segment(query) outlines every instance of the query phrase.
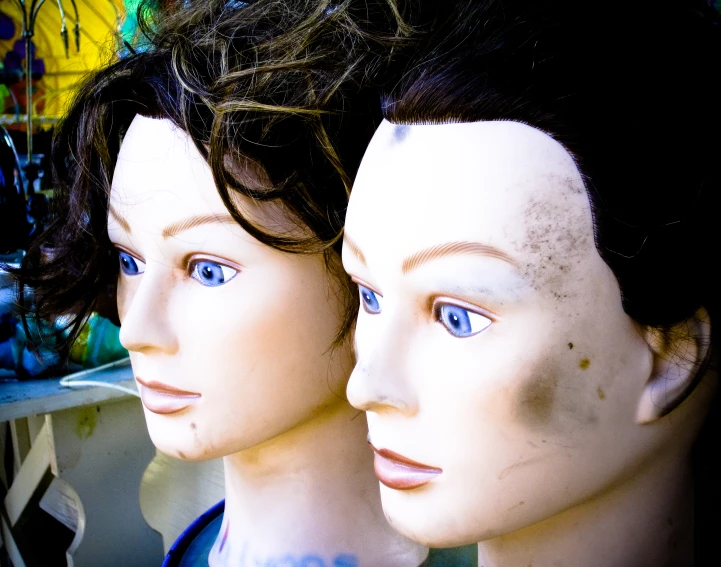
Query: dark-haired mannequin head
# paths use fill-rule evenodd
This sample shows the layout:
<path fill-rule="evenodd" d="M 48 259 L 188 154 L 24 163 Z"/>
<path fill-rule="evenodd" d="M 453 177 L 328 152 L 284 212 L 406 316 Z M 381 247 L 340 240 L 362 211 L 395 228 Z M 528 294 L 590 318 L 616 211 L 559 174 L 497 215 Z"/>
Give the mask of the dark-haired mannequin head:
<path fill-rule="evenodd" d="M 374 137 L 357 180 L 347 220 L 345 267 L 361 286 L 362 308 L 356 331 L 358 365 L 348 386 L 349 401 L 368 412 L 370 441 L 380 452 L 376 464 L 385 511 L 396 530 L 430 546 L 444 546 L 491 540 L 482 550 L 483 565 L 521 565 L 530 549 L 541 566 L 560 553 L 573 565 L 594 565 L 585 554 L 601 542 L 588 539 L 578 549 L 571 546 L 593 517 L 607 540 L 609 531 L 639 519 L 633 510 L 651 511 L 656 520 L 624 531 L 629 539 L 617 538 L 613 549 L 628 563 L 609 562 L 609 552 L 593 551 L 600 565 L 639 565 L 633 549 L 647 538 L 673 541 L 687 553 L 689 543 L 667 519 L 682 517 L 690 500 L 681 480 L 688 474 L 685 458 L 703 422 L 716 381 L 707 373 L 697 392 L 664 418 L 694 382 L 697 361 L 706 355 L 710 329 L 704 309 L 662 335 L 633 321 L 622 309 L 618 282 L 595 248 L 590 207 L 579 172 L 566 150 L 546 134 L 515 121 L 408 126 L 400 143 L 397 126 L 385 121 Z M 383 457 L 384 449 L 437 469 L 419 478 L 426 482 L 405 491 L 403 467 Z M 661 565 L 673 550 L 663 545 L 655 557 L 645 553 L 650 565 Z M 538 538 L 550 544 L 548 554 L 533 544 Z M 364 220 L 371 214 L 375 220 L 372 229 Z M 563 533 L 568 545 L 559 542 L 556 533 Z"/>
<path fill-rule="evenodd" d="M 659 17 L 640 8 L 614 12 L 614 3 L 579 6 L 514 2 L 491 2 L 451 16 L 438 26 L 384 99 L 386 119 L 378 128 L 361 165 L 349 204 L 343 260 L 346 269 L 359 286 L 362 306 L 356 330 L 357 365 L 347 388 L 350 402 L 367 413 L 384 509 L 394 527 L 410 538 L 435 547 L 479 542 L 479 565 L 690 566 L 694 561 L 692 448 L 710 410 L 717 387 L 712 336 L 717 294 L 704 279 L 718 255 L 718 239 L 709 221 L 719 213 L 716 151 L 719 120 L 709 107 L 687 107 L 695 96 L 713 100 L 706 48 L 717 43 L 713 26 L 677 4 Z M 658 61 L 639 69 L 656 83 L 626 74 L 655 48 L 669 20 L 676 22 L 679 36 L 688 42 L 674 49 L 669 68 L 690 60 L 682 75 L 695 91 L 682 97 L 679 84 L 657 93 Z M 668 119 L 654 123 L 655 110 L 634 104 L 652 92 L 667 104 Z M 686 223 L 682 232 L 672 224 L 674 214 Z M 615 91 L 622 77 L 631 94 Z M 615 45 L 595 43 L 609 33 Z M 676 163 L 663 158 L 677 151 Z"/>

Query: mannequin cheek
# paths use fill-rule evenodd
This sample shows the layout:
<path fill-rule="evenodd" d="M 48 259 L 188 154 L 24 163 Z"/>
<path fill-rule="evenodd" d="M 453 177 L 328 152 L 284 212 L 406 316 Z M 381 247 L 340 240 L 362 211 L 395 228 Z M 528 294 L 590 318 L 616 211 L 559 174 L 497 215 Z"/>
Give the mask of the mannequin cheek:
<path fill-rule="evenodd" d="M 137 285 L 133 282 L 129 282 L 127 278 L 120 276 L 117 282 L 116 293 L 117 309 L 120 322 L 122 323 L 129 309 L 133 299 Z"/>
<path fill-rule="evenodd" d="M 546 435 L 574 435 L 581 430 L 597 427 L 599 420 L 600 402 L 604 401 L 605 393 L 598 394 L 597 389 L 593 385 L 599 381 L 597 374 L 590 366 L 592 357 L 583 357 L 578 361 L 563 356 L 558 358 L 547 358 L 523 373 L 525 377 L 512 392 L 512 413 L 519 424 L 531 431 Z"/>

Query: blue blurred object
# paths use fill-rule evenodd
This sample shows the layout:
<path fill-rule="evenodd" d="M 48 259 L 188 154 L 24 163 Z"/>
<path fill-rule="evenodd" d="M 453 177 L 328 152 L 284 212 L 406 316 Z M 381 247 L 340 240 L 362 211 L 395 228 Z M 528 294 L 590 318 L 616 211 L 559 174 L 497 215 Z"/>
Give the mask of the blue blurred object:
<path fill-rule="evenodd" d="M 15 71 L 24 72 L 22 66 L 22 58 L 18 52 L 11 50 L 6 53 L 4 57 L 4 66 L 6 72 Z"/>
<path fill-rule="evenodd" d="M 16 30 L 14 21 L 12 19 L 9 15 L 5 13 L 0 11 L 0 40 L 8 40 L 12 39 L 15 35 Z"/>
<path fill-rule="evenodd" d="M 24 39 L 18 39 L 13 45 L 13 50 L 19 54 L 21 59 L 25 59 L 26 55 L 26 48 Z M 31 40 L 30 45 L 31 58 L 35 56 L 36 50 L 34 43 Z"/>

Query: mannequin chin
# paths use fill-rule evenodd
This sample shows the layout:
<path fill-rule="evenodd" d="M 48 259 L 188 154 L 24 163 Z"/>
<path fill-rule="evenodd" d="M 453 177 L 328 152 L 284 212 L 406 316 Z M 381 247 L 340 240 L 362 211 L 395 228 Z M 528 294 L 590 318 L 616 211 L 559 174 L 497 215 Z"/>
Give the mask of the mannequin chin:
<path fill-rule="evenodd" d="M 392 525 L 406 536 L 435 547 L 481 542 L 480 557 L 488 565 L 544 564 L 555 556 L 575 558 L 570 564 L 596 565 L 584 553 L 599 546 L 598 560 L 607 565 L 609 526 L 627 526 L 639 503 L 682 485 L 688 473 L 684 458 L 700 428 L 715 388 L 715 377 L 708 373 L 694 395 L 687 398 L 711 331 L 704 311 L 680 325 L 692 332 L 666 334 L 662 342 L 623 311 L 618 281 L 595 247 L 591 208 L 581 175 L 567 149 L 540 130 L 518 122 L 480 122 L 398 126 L 385 120 L 376 132 L 359 170 L 348 209 L 343 260 L 345 269 L 359 285 L 361 306 L 355 337 L 358 361 L 347 388 L 349 402 L 368 413 L 369 439 L 374 448 L 384 510 Z M 651 529 L 630 526 L 628 538 L 669 538 L 674 529 L 660 522 Z M 692 360 L 681 364 L 668 353 L 684 351 Z M 661 394 L 659 384 L 671 379 L 675 386 Z M 681 496 L 665 508 L 659 503 L 657 512 L 673 510 Z M 581 529 L 595 523 L 598 529 L 591 535 Z M 576 543 L 562 543 L 564 529 Z M 617 545 L 632 545 L 621 536 Z"/>
<path fill-rule="evenodd" d="M 113 179 L 108 218 L 108 234 L 118 253 L 119 271 L 117 290 L 121 342 L 129 350 L 151 438 L 161 451 L 188 461 L 224 457 L 226 498 L 224 522 L 208 561 L 213 565 L 236 565 L 246 561 L 268 564 L 284 559 L 353 565 L 363 561 L 376 565 L 417 567 L 429 551 L 394 532 L 383 518 L 365 438 L 365 425 L 343 395 L 352 364 L 350 341 L 332 347 L 344 315 L 344 292 L 337 278 L 331 274 L 322 254 L 289 254 L 260 243 L 243 230 L 229 214 L 219 196 L 209 167 L 189 138 L 169 120 L 135 116 L 122 142 Z M 297 224 L 283 226 L 274 208 L 256 206 L 239 196 L 236 205 L 254 222 L 274 230 L 297 231 Z"/>

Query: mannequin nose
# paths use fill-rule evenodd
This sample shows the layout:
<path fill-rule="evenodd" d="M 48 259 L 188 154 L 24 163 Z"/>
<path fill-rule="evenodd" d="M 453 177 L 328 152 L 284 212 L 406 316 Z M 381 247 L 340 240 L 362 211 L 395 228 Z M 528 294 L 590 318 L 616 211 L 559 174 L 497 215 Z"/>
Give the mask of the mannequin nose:
<path fill-rule="evenodd" d="M 129 351 L 147 354 L 153 351 L 171 354 L 177 351 L 178 343 L 175 331 L 170 323 L 170 287 L 160 272 L 155 274 L 149 265 L 144 274 L 136 277 L 140 280 L 128 286 L 127 290 L 118 289 L 118 308 L 121 319 L 121 325 L 119 338 L 122 345 Z"/>
<path fill-rule="evenodd" d="M 399 412 L 408 416 L 416 414 L 418 410 L 418 404 L 416 395 L 404 369 L 402 357 L 399 353 L 403 352 L 396 344 L 380 337 L 378 341 L 368 349 L 361 347 L 360 356 L 348 382 L 347 391 L 347 397 L 350 403 L 358 409 L 368 412 L 380 413 L 385 412 Z"/>

